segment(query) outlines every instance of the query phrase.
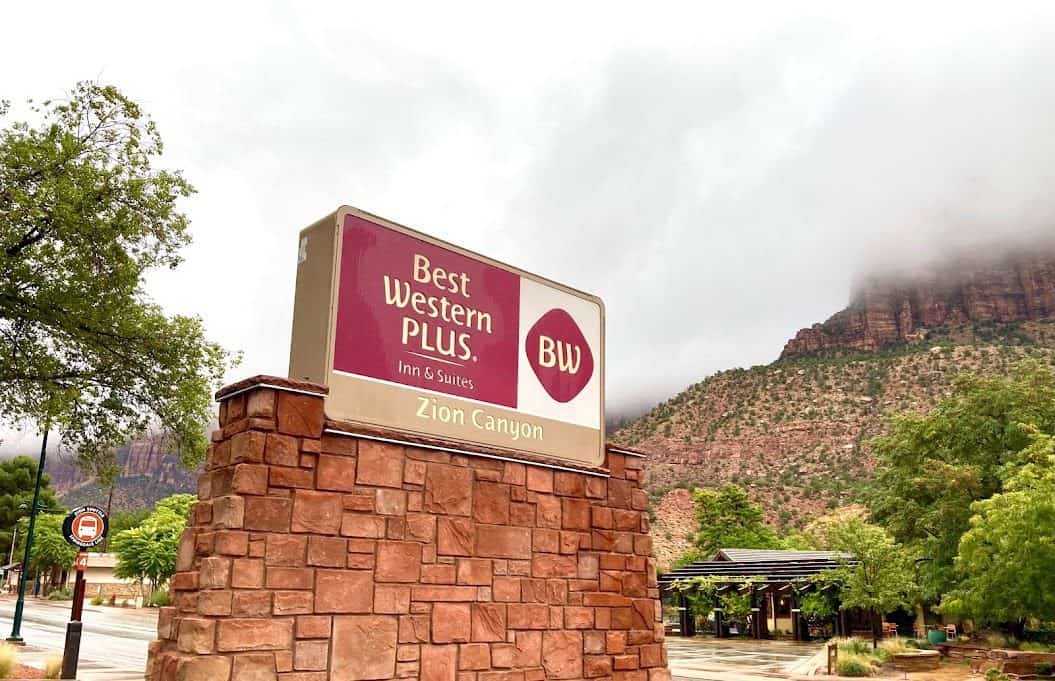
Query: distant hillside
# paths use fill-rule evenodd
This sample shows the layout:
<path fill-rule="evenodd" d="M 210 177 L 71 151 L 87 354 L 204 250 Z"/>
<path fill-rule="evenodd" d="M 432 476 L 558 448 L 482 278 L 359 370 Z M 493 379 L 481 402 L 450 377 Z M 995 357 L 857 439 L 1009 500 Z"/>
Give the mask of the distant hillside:
<path fill-rule="evenodd" d="M 163 437 L 144 437 L 118 449 L 116 459 L 123 472 L 115 484 L 113 510 L 132 510 L 142 508 L 151 508 L 159 500 L 174 493 L 185 492 L 196 493 L 198 472 L 185 470 L 180 464 L 177 457 L 167 453 Z M 105 504 L 110 489 L 102 489 L 74 463 L 54 457 L 48 460 L 47 469 L 53 486 L 58 492 L 61 500 L 68 506 L 86 503 Z"/>

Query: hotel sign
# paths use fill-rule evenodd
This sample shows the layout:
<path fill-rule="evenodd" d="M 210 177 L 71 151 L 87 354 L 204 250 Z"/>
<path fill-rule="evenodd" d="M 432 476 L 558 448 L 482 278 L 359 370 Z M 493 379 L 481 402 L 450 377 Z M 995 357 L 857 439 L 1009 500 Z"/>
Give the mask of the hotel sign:
<path fill-rule="evenodd" d="M 492 260 L 347 206 L 301 232 L 289 377 L 323 383 L 331 388 L 325 409 L 328 417 L 455 441 L 554 457 L 589 465 L 600 465 L 603 460 L 604 307 L 599 299 Z"/>

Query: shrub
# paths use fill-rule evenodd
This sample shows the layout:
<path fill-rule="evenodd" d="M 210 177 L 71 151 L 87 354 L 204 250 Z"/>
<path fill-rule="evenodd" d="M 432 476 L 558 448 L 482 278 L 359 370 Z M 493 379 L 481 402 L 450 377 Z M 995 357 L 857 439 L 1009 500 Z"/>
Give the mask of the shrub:
<path fill-rule="evenodd" d="M 1055 664 L 1048 662 L 1035 663 L 1034 670 L 1037 675 L 1046 676 L 1052 676 L 1055 671 Z"/>
<path fill-rule="evenodd" d="M 870 644 L 862 639 L 848 638 L 836 640 L 840 656 L 847 655 L 868 655 L 871 649 Z"/>
<path fill-rule="evenodd" d="M 890 658 L 894 655 L 910 651 L 912 647 L 907 640 L 898 637 L 884 639 L 880 644 L 879 649 L 889 654 Z"/>
<path fill-rule="evenodd" d="M 842 655 L 841 652 L 839 658 L 836 664 L 836 671 L 839 676 L 854 677 L 866 677 L 871 674 L 872 668 L 867 658 L 856 654 Z"/>
<path fill-rule="evenodd" d="M 1018 649 L 1027 652 L 1040 652 L 1042 653 L 1053 652 L 1053 648 L 1051 645 L 1039 642 L 1022 642 Z"/>
<path fill-rule="evenodd" d="M 61 674 L 63 659 L 61 655 L 50 655 L 45 659 L 44 672 L 44 678 L 49 679 L 59 679 Z"/>
<path fill-rule="evenodd" d="M 169 605 L 169 594 L 167 589 L 157 589 L 151 596 L 148 603 L 149 607 L 163 607 Z"/>
<path fill-rule="evenodd" d="M 62 588 L 61 589 L 57 589 L 51 592 L 47 596 L 47 600 L 57 601 L 66 600 L 72 600 L 72 595 L 68 589 Z"/>
<path fill-rule="evenodd" d="M 990 669 L 986 671 L 985 676 L 985 681 L 1009 681 L 1009 677 L 998 669 Z"/>
<path fill-rule="evenodd" d="M 18 656 L 17 648 L 7 643 L 0 643 L 0 679 L 4 679 L 9 678 L 17 666 Z"/>
<path fill-rule="evenodd" d="M 91 598 L 90 603 L 94 606 L 100 606 L 104 604 L 107 600 L 101 595 L 96 595 Z"/>

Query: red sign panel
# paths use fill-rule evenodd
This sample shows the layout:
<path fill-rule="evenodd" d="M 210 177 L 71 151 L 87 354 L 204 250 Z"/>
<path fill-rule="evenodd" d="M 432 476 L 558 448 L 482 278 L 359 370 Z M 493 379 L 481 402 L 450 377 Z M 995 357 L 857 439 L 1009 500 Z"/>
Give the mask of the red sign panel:
<path fill-rule="evenodd" d="M 345 218 L 341 263 L 333 367 L 337 371 L 383 380 L 508 407 L 517 407 L 520 276 L 351 215 Z M 426 373 L 416 368 L 423 363 L 431 370 Z"/>

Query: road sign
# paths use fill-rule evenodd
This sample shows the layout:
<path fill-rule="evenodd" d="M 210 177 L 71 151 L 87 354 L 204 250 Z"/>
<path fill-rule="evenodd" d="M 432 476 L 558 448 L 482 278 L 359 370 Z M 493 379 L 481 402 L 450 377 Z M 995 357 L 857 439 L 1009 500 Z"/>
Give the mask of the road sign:
<path fill-rule="evenodd" d="M 82 506 L 71 511 L 66 517 L 63 524 L 63 535 L 68 543 L 81 548 L 91 548 L 103 542 L 108 532 L 108 519 L 106 513 L 100 508 L 93 506 Z"/>
<path fill-rule="evenodd" d="M 604 307 L 601 299 L 501 263 L 358 210 L 344 207 L 301 232 L 289 377 L 327 384 L 326 415 L 332 418 L 461 442 L 565 459 L 592 466 L 603 462 Z"/>
<path fill-rule="evenodd" d="M 79 552 L 76 557 L 75 562 L 75 567 L 78 572 L 82 572 L 86 570 L 88 563 L 88 553 L 84 552 Z"/>

